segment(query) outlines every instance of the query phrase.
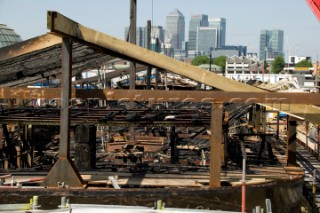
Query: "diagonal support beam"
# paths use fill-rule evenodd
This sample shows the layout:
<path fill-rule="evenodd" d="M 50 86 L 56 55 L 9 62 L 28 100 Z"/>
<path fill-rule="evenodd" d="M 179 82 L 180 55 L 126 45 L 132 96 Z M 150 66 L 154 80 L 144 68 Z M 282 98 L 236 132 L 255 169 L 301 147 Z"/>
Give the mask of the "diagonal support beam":
<path fill-rule="evenodd" d="M 47 27 L 54 33 L 61 36 L 67 36 L 86 44 L 102 48 L 107 52 L 111 52 L 125 56 L 125 57 L 143 64 L 150 64 L 158 68 L 171 71 L 175 73 L 205 84 L 211 86 L 227 91 L 263 91 L 259 89 L 245 84 L 239 83 L 235 81 L 191 65 L 160 54 L 150 50 L 135 45 L 94 30 L 84 26 L 54 11 L 49 11 L 47 17 L 48 25 Z"/>
<path fill-rule="evenodd" d="M 267 91 L 245 84 L 218 75 L 212 72 L 206 71 L 191 65 L 160 54 L 110 36 L 84 26 L 54 11 L 49 11 L 47 16 L 48 28 L 57 35 L 70 37 L 88 45 L 96 47 L 103 50 L 104 52 L 108 52 L 139 63 L 144 64 L 151 65 L 156 68 L 167 70 L 194 80 L 199 82 L 225 91 L 252 92 L 258 92 L 265 93 Z M 320 114 L 320 109 L 314 107 L 309 105 L 304 105 L 292 105 L 288 106 L 286 112 L 291 115 L 300 118 L 298 119 L 304 118 L 307 120 L 317 123 L 320 119 L 310 115 L 309 111 L 316 111 Z M 270 107 L 279 110 L 276 106 L 268 105 Z"/>

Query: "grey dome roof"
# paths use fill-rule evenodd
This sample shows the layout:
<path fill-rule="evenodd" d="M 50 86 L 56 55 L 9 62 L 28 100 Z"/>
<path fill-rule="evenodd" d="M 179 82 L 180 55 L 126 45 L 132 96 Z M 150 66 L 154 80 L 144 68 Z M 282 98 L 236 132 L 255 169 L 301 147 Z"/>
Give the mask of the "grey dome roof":
<path fill-rule="evenodd" d="M 4 47 L 5 46 L 11 45 L 15 43 L 20 42 L 22 41 L 21 37 L 17 34 L 16 34 L 14 30 L 10 28 L 6 25 L 4 24 L 0 24 L 0 48 Z"/>

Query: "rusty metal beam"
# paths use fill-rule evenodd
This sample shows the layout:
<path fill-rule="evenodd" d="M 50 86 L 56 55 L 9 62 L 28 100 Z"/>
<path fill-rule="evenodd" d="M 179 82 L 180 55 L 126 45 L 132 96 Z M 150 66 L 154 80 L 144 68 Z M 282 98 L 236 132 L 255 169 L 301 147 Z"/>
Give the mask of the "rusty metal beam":
<path fill-rule="evenodd" d="M 84 183 L 79 173 L 73 163 L 70 157 L 70 112 L 69 101 L 71 97 L 71 88 L 72 66 L 72 43 L 70 38 L 63 38 L 62 47 L 62 76 L 61 107 L 60 130 L 59 158 L 50 171 L 46 179 L 43 183 L 44 186 L 53 187 L 57 187 L 59 182 L 64 183 L 70 187 L 83 187 Z"/>
<path fill-rule="evenodd" d="M 159 91 L 137 90 L 124 90 L 102 89 L 92 89 L 88 90 L 82 89 L 72 89 L 72 93 L 70 98 L 89 99 L 96 99 L 118 101 L 133 101 L 142 102 L 146 101 L 155 102 L 197 102 L 210 103 L 214 102 L 233 103 L 263 103 L 279 107 L 280 111 L 289 111 L 291 106 L 304 103 L 309 104 L 320 105 L 320 94 L 314 93 L 271 93 L 249 92 L 236 92 L 214 91 L 185 91 L 181 90 L 169 91 L 157 90 Z M 4 87 L 0 89 L 0 99 L 61 99 L 61 89 L 57 88 L 20 88 Z M 309 111 L 308 113 L 312 113 L 316 111 Z"/>
<path fill-rule="evenodd" d="M 211 117 L 211 127 L 210 148 L 210 176 L 209 187 L 213 188 L 216 187 L 221 187 L 221 163 L 222 143 L 223 139 L 222 128 L 223 104 L 219 103 L 215 104 L 215 103 L 212 104 Z"/>
<path fill-rule="evenodd" d="M 297 140 L 296 135 L 297 131 L 296 130 L 297 126 L 297 122 L 295 118 L 291 116 L 287 116 L 288 121 L 287 124 L 287 147 L 286 151 L 287 159 L 287 166 L 289 166 L 293 167 L 297 166 L 296 157 L 296 152 L 297 154 L 296 147 L 296 142 Z"/>
<path fill-rule="evenodd" d="M 62 38 L 52 34 L 46 34 L 31 39 L 8 46 L 1 48 L 0 49 L 0 61 L 3 61 L 15 57 L 33 52 L 39 50 L 62 43 Z"/>

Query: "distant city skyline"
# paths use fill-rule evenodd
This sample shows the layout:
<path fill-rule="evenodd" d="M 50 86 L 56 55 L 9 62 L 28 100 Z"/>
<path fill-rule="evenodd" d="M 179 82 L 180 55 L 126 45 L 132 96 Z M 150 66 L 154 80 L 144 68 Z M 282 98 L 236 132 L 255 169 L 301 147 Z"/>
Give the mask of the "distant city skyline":
<path fill-rule="evenodd" d="M 270 0 L 267 2 L 260 0 L 244 0 L 240 1 L 236 0 L 212 1 L 202 0 L 177 0 L 173 1 L 165 0 L 138 0 L 138 22 L 137 26 L 145 26 L 148 19 L 153 21 L 153 25 L 159 25 L 165 27 L 166 15 L 176 7 L 185 17 L 186 28 L 188 28 L 188 24 L 192 15 L 197 14 L 208 14 L 209 17 L 225 17 L 228 23 L 226 42 L 227 45 L 242 45 L 247 46 L 248 52 L 259 52 L 259 35 L 261 30 L 266 29 L 282 29 L 284 32 L 284 51 L 286 55 L 309 56 L 315 61 L 320 52 L 320 24 L 305 1 L 280 0 Z M 121 0 L 110 3 L 109 1 L 95 0 L 89 3 L 83 0 L 70 0 L 66 1 L 58 0 L 53 1 L 33 0 L 20 1 L 16 0 L 0 0 L 0 22 L 15 30 L 24 40 L 29 39 L 44 34 L 48 31 L 46 27 L 46 14 L 48 10 L 53 10 L 57 11 L 79 23 L 101 32 L 123 39 L 123 32 L 125 27 L 129 25 L 129 16 L 130 0 Z M 185 36 L 185 40 L 189 40 L 188 33 Z M 26 11 L 32 11 L 27 14 Z"/>

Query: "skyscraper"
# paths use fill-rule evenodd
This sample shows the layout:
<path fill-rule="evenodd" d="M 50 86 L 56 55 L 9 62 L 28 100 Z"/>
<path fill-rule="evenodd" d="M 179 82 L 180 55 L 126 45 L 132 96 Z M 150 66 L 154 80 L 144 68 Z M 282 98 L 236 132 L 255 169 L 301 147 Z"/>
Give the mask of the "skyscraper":
<path fill-rule="evenodd" d="M 189 43 L 188 50 L 191 51 L 195 51 L 196 49 L 197 35 L 197 31 L 198 27 L 207 27 L 209 26 L 208 19 L 208 15 L 201 14 L 203 15 L 193 15 L 190 20 L 189 31 Z"/>
<path fill-rule="evenodd" d="M 137 27 L 136 36 L 136 45 L 146 48 L 147 48 L 147 27 Z M 164 31 L 162 26 L 152 26 L 151 29 L 151 37 L 156 38 L 159 40 L 160 44 L 164 42 Z M 129 29 L 129 27 L 126 27 L 125 30 L 125 40 L 126 40 L 128 35 Z"/>
<path fill-rule="evenodd" d="M 280 55 L 284 56 L 283 48 L 284 44 L 284 32 L 281 30 L 261 30 L 260 35 L 260 49 L 259 60 L 264 60 L 273 59 Z"/>
<path fill-rule="evenodd" d="M 224 18 L 212 18 L 210 19 L 209 20 L 209 27 L 218 29 L 217 30 L 217 45 L 216 43 L 217 48 L 219 48 L 225 46 L 226 40 L 226 19 Z"/>
<path fill-rule="evenodd" d="M 146 47 L 146 42 L 147 42 L 145 38 L 146 36 L 146 32 L 145 27 L 137 27 L 136 34 L 136 45 L 143 47 Z M 129 31 L 129 27 L 126 27 L 125 30 L 125 40 L 127 40 L 127 38 Z"/>
<path fill-rule="evenodd" d="M 166 40 L 170 40 L 170 42 L 172 46 L 172 48 L 177 49 L 181 49 L 182 47 L 182 42 L 186 41 L 185 40 L 185 19 L 183 15 L 178 9 L 174 9 L 173 11 L 169 13 L 166 17 L 166 35 L 165 33 Z"/>
<path fill-rule="evenodd" d="M 217 30 L 216 28 L 206 27 L 198 27 L 197 32 L 197 33 L 196 52 L 199 53 L 200 52 L 202 54 L 209 55 L 212 50 L 216 48 L 217 40 Z"/>

